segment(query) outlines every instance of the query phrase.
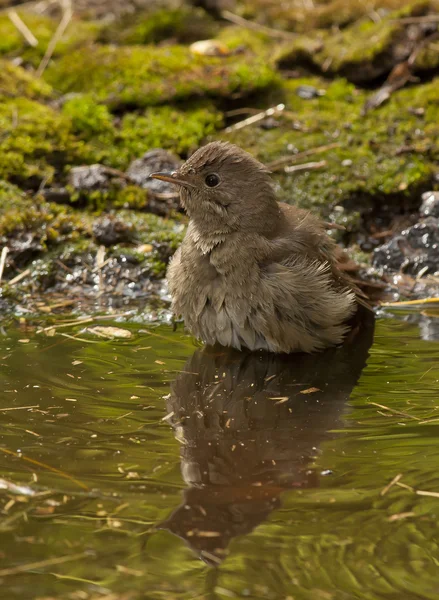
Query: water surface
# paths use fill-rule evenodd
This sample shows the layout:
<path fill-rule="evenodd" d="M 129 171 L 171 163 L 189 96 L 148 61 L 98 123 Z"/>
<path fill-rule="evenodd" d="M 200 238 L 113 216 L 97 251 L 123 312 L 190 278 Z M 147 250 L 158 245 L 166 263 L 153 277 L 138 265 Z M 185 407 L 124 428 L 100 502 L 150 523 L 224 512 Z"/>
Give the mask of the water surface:
<path fill-rule="evenodd" d="M 0 582 L 4 600 L 53 599 L 89 600 L 266 598 L 275 600 L 414 599 L 439 597 L 439 343 L 433 339 L 438 317 L 433 314 L 420 326 L 413 318 L 379 319 L 374 328 L 366 327 L 344 348 L 311 357 L 280 357 L 201 349 L 183 331 L 164 326 L 105 322 L 131 331 L 131 338 L 107 340 L 67 326 L 48 336 L 37 328 L 9 324 L 0 335 L 1 400 L 0 471 Z"/>

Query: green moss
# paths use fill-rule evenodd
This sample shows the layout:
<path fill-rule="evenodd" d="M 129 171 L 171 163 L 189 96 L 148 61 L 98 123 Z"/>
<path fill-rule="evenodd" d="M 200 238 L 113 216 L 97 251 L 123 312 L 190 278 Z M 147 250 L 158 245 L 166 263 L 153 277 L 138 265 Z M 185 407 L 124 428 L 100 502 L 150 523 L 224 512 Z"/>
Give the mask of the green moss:
<path fill-rule="evenodd" d="M 49 107 L 32 100 L 24 98 L 8 99 L 0 99 L 0 178 L 23 184 L 27 187 L 38 185 L 43 179 L 50 184 L 56 171 L 61 172 L 65 165 L 77 162 L 86 158 L 86 149 L 83 143 L 76 140 L 72 134 L 70 121 L 57 113 Z"/>
<path fill-rule="evenodd" d="M 111 107 L 155 105 L 191 97 L 206 96 L 220 97 L 235 94 L 245 95 L 273 84 L 277 81 L 277 76 L 264 58 L 255 56 L 250 52 L 224 58 L 198 56 L 194 55 L 184 46 L 175 45 L 160 48 L 151 46 L 95 46 L 72 53 L 60 59 L 46 71 L 46 79 L 56 88 L 62 92 L 81 92 L 92 93 L 97 100 L 104 101 Z"/>
<path fill-rule="evenodd" d="M 377 78 L 389 72 L 396 62 L 401 60 L 400 55 L 401 47 L 407 44 L 407 26 L 396 19 L 408 16 L 419 16 L 428 13 L 429 2 L 422 0 L 417 0 L 398 10 L 388 14 L 377 22 L 372 21 L 368 16 L 335 33 L 327 32 L 321 32 L 317 37 L 314 32 L 312 37 L 302 36 L 284 45 L 277 58 L 280 66 L 292 66 L 297 63 L 313 64 L 325 73 L 338 74 L 356 83 L 363 83 Z"/>
<path fill-rule="evenodd" d="M 76 240 L 81 236 L 91 234 L 90 220 L 87 216 L 74 212 L 68 207 L 20 195 L 16 196 L 8 203 L 0 203 L 0 237 L 5 239 L 13 237 L 22 232 L 31 233 L 33 237 L 43 249 L 47 249 L 49 246 L 70 240 Z"/>
<path fill-rule="evenodd" d="M 15 97 L 22 96 L 28 98 L 48 98 L 51 94 L 51 88 L 48 84 L 37 78 L 22 68 L 14 65 L 10 62 L 5 60 L 0 60 L 0 96 L 11 97 Z"/>
<path fill-rule="evenodd" d="M 173 39 L 180 43 L 188 43 L 200 39 L 200 34 L 205 38 L 213 37 L 217 32 L 220 26 L 203 10 L 190 7 L 181 7 L 174 9 L 160 9 L 153 12 L 149 11 L 138 12 L 110 25 L 102 31 L 99 37 L 100 42 L 113 42 L 121 44 L 146 44 L 157 43 L 167 39 Z"/>
<path fill-rule="evenodd" d="M 5 12 L 0 15 L 0 55 L 11 57 L 18 56 L 37 67 L 47 49 L 48 45 L 54 34 L 59 23 L 58 20 L 26 11 L 19 11 L 19 15 L 38 41 L 38 45 L 34 47 L 29 46 Z M 60 56 L 87 42 L 91 41 L 96 37 L 99 27 L 94 23 L 76 20 L 72 20 L 62 37 L 57 44 L 53 56 Z"/>
<path fill-rule="evenodd" d="M 214 133 L 223 123 L 221 114 L 211 106 L 205 104 L 186 110 L 182 110 L 169 106 L 149 108 L 143 114 L 129 113 L 123 117 L 120 128 L 115 137 L 115 146 L 108 155 L 110 163 L 116 166 L 124 167 L 133 159 L 141 155 L 149 149 L 158 147 L 171 150 L 178 154 L 187 154 L 189 150 L 196 149 L 202 140 L 207 136 Z"/>
<path fill-rule="evenodd" d="M 14 208 L 18 208 L 30 204 L 30 200 L 27 198 L 26 194 L 17 187 L 6 181 L 0 179 L 0 219 L 10 210 Z"/>
<path fill-rule="evenodd" d="M 300 33 L 306 33 L 318 29 L 343 28 L 371 14 L 371 6 L 363 0 L 315 0 L 311 2 L 279 2 L 279 0 L 238 0 L 235 9 L 239 14 L 247 18 L 275 28 Z M 397 10 L 408 5 L 412 4 L 413 0 L 381 0 L 373 4 L 373 9 L 381 15 L 391 10 Z"/>
<path fill-rule="evenodd" d="M 257 126 L 248 127 L 229 134 L 225 137 L 249 150 L 268 163 L 291 154 L 291 164 L 294 164 L 294 150 L 301 152 L 328 145 L 338 144 L 321 153 L 311 153 L 295 163 L 326 160 L 326 165 L 321 169 L 300 171 L 289 175 L 280 173 L 277 177 L 281 185 L 279 192 L 281 199 L 307 207 L 319 207 L 327 214 L 330 207 L 355 198 L 358 206 L 359 199 L 382 199 L 414 194 L 432 184 L 438 153 L 435 142 L 439 135 L 439 89 L 438 80 L 419 86 L 405 89 L 395 93 L 387 104 L 365 116 L 361 116 L 361 109 L 367 97 L 366 92 L 360 92 L 345 81 L 339 79 L 331 84 L 315 78 L 285 82 L 284 96 L 288 111 L 285 115 L 278 117 L 281 129 L 262 130 Z M 296 93 L 297 87 L 305 84 L 326 89 L 326 95 L 310 100 L 303 100 Z M 425 107 L 424 117 L 416 116 L 411 109 Z M 291 127 L 292 119 L 296 124 L 296 130 Z"/>
<path fill-rule="evenodd" d="M 147 207 L 148 201 L 148 194 L 146 190 L 134 185 L 129 185 L 119 191 L 116 197 L 113 202 L 113 205 L 117 208 L 128 208 L 136 210 L 141 210 Z"/>
<path fill-rule="evenodd" d="M 222 114 L 209 102 L 192 103 L 191 108 L 185 110 L 181 108 L 169 106 L 147 108 L 144 112 L 130 112 L 126 114 L 114 124 L 114 119 L 106 105 L 96 102 L 91 95 L 79 95 L 65 102 L 62 113 L 71 120 L 73 131 L 93 149 L 95 162 L 102 162 L 115 168 L 126 168 L 130 162 L 152 148 L 164 148 L 183 155 L 196 148 L 205 137 L 212 134 L 223 125 Z"/>
<path fill-rule="evenodd" d="M 107 136 L 110 142 L 114 136 L 113 118 L 107 107 L 103 104 L 96 103 L 91 95 L 79 95 L 79 94 L 65 101 L 62 110 L 63 114 L 71 119 L 73 131 L 77 134 L 81 135 L 84 139 L 88 140 L 96 136 Z"/>
<path fill-rule="evenodd" d="M 271 62 L 272 49 L 280 43 L 263 33 L 254 31 L 237 26 L 232 25 L 223 28 L 216 38 L 225 44 L 230 51 L 237 51 L 239 56 L 240 51 L 253 53 L 265 58 Z"/>
<path fill-rule="evenodd" d="M 419 50 L 416 55 L 414 62 L 414 66 L 415 70 L 420 71 L 428 71 L 436 69 L 439 67 L 439 41 L 436 39 L 425 45 L 421 46 Z"/>

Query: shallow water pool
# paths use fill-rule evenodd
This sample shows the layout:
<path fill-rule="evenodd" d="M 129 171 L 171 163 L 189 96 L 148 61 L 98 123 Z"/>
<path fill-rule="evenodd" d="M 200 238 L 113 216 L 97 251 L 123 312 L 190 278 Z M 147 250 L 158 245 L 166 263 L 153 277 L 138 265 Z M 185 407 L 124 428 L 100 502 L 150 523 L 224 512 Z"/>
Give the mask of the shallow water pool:
<path fill-rule="evenodd" d="M 0 579 L 2 600 L 53 599 L 90 600 L 269 598 L 274 600 L 437 599 L 439 595 L 439 342 L 433 339 L 439 316 L 433 313 L 419 325 L 417 317 L 385 318 L 364 326 L 345 347 L 310 357 L 279 357 L 200 348 L 180 329 L 121 321 L 98 323 L 131 332 L 130 337 L 110 339 L 89 334 L 83 326 L 48 328 L 11 324 L 3 328 L 0 338 L 1 417 L 0 454 Z"/>

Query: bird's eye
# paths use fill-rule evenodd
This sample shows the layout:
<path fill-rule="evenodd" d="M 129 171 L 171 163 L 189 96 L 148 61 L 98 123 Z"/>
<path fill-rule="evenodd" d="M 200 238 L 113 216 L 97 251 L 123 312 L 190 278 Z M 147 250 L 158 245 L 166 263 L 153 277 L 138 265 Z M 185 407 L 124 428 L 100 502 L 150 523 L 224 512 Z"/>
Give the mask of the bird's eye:
<path fill-rule="evenodd" d="M 205 181 L 206 185 L 209 187 L 215 187 L 220 183 L 220 179 L 218 175 L 213 173 L 206 176 Z"/>

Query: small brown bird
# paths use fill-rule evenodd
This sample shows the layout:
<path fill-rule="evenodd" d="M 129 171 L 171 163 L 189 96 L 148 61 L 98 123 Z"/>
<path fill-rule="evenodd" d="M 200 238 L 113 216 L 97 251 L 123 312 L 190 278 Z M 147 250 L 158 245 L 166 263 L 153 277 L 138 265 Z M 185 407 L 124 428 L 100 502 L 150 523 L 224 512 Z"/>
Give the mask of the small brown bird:
<path fill-rule="evenodd" d="M 277 353 L 312 352 L 341 343 L 349 328 L 348 321 L 364 301 L 361 294 L 340 266 L 346 259 L 343 252 L 325 231 L 325 224 L 309 212 L 277 201 L 269 170 L 243 149 L 229 143 L 213 142 L 199 149 L 174 173 L 153 173 L 151 177 L 174 183 L 181 187 L 181 202 L 190 219 L 186 235 L 181 246 L 172 259 L 167 274 L 175 314 L 181 315 L 192 334 L 206 343 L 253 350 L 262 349 Z"/>

